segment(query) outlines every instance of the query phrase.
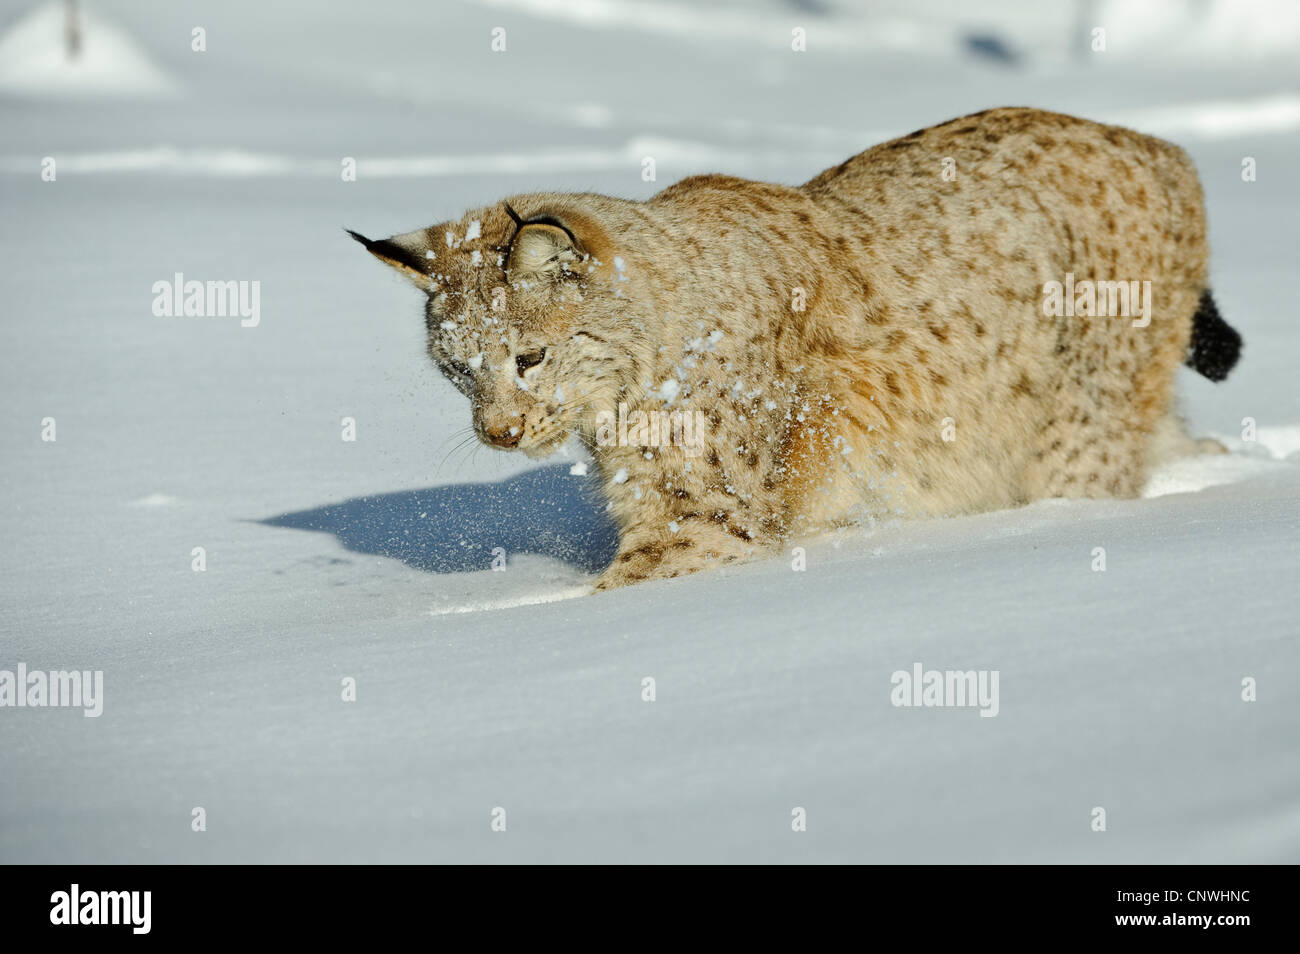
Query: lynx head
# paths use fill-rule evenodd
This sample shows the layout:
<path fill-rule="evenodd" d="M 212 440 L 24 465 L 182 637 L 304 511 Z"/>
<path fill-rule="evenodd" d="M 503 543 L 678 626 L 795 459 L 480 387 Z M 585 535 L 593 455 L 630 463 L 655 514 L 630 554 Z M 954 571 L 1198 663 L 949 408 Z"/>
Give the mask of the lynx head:
<path fill-rule="evenodd" d="M 621 390 L 637 380 L 636 345 L 628 343 L 630 316 L 626 265 L 597 216 L 558 196 L 521 196 L 501 205 L 473 210 L 460 219 L 378 241 L 349 233 L 374 255 L 406 276 L 426 293 L 427 352 L 437 367 L 471 401 L 473 425 L 481 441 L 496 448 L 521 450 L 535 458 L 555 451 L 575 430 L 589 438 L 597 411 L 616 404 Z"/>

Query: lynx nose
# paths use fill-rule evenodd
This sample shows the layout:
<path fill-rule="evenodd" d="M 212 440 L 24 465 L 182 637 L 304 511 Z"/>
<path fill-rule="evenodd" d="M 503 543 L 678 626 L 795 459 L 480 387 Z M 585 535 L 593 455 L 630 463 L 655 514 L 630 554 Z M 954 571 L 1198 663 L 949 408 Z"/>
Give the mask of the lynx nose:
<path fill-rule="evenodd" d="M 481 432 L 488 442 L 494 445 L 505 448 L 512 448 L 518 445 L 523 434 L 524 419 L 520 417 L 512 421 L 503 424 L 485 425 Z"/>

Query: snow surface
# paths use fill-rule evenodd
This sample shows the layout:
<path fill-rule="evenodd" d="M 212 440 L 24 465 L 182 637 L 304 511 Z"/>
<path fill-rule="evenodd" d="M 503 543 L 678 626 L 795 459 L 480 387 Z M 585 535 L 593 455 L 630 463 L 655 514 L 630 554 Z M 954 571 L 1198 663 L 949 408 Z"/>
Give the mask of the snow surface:
<path fill-rule="evenodd" d="M 78 55 L 71 59 L 67 56 L 65 31 L 68 26 L 68 13 L 64 3 L 53 0 L 32 10 L 18 22 L 8 26 L 0 42 L 0 93 L 41 96 L 101 97 L 110 96 L 166 96 L 175 92 L 176 85 L 129 36 L 111 22 L 104 22 L 82 8 L 77 19 L 81 40 Z"/>
<path fill-rule="evenodd" d="M 1098 4 L 1115 53 L 1079 56 L 1068 5 L 1016 2 L 958 19 L 950 3 L 89 3 L 92 23 L 116 25 L 131 63 L 154 62 L 174 97 L 48 96 L 69 84 L 13 53 L 27 3 L 0 2 L 0 242 L 7 264 L 0 324 L 0 668 L 103 669 L 105 712 L 0 708 L 0 861 L 1300 861 L 1300 76 L 1294 4 Z M 1040 106 L 1121 122 L 1182 142 L 1201 168 L 1209 205 L 1216 300 L 1247 341 L 1243 362 L 1224 385 L 1182 375 L 1185 405 L 1198 435 L 1218 435 L 1230 456 L 1193 458 L 1162 469 L 1144 500 L 1045 502 L 954 520 L 876 525 L 808 544 L 806 571 L 791 558 L 585 597 L 587 584 L 613 554 L 586 460 L 571 450 L 545 462 L 462 446 L 469 420 L 464 400 L 426 364 L 418 293 L 382 269 L 340 230 L 399 233 L 531 189 L 590 189 L 646 197 L 677 178 L 704 170 L 797 182 L 872 142 L 990 105 Z M 1000 672 L 1000 711 L 894 708 L 890 675 L 917 664 Z M 153 317 L 151 285 L 174 275 L 261 283 L 261 322 Z M 489 51 L 490 29 L 506 26 L 509 50 Z M 794 24 L 808 29 L 804 55 L 789 50 Z M 1258 702 L 1241 701 L 1241 679 L 1258 680 Z M 807 832 L 791 832 L 791 809 L 807 809 Z M 189 49 L 194 26 L 205 26 L 209 50 Z M 57 442 L 40 440 L 42 418 L 57 419 Z M 656 158 L 658 182 L 643 182 L 641 158 Z M 1242 157 L 1257 160 L 1258 181 L 1241 180 Z M 341 680 L 356 679 L 357 701 L 341 702 Z M 206 548 L 207 571 L 191 570 L 192 548 Z M 491 831 L 492 809 L 507 809 L 505 833 Z M 191 810 L 206 809 L 207 831 L 191 831 Z M 357 182 L 339 175 L 344 157 L 357 159 Z M 1107 831 L 1090 830 L 1093 808 L 1104 807 Z M 40 179 L 43 157 L 56 160 L 56 181 Z M 1093 572 L 1094 548 L 1105 547 L 1106 572 Z"/>

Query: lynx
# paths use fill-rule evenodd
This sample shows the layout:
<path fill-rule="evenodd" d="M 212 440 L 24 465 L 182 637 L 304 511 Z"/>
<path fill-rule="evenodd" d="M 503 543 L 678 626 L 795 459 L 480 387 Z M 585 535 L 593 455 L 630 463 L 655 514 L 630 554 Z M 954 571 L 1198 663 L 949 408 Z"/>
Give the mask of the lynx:
<path fill-rule="evenodd" d="M 1178 146 L 1125 129 L 1028 108 L 999 108 L 956 119 L 868 149 L 795 188 L 714 174 L 689 177 L 641 202 L 593 194 L 527 194 L 469 212 L 462 219 L 376 241 L 350 234 L 425 291 L 429 357 L 471 402 L 474 430 L 489 445 L 543 458 L 575 434 L 587 445 L 621 535 L 615 559 L 594 584 L 597 590 L 681 575 L 777 551 L 793 539 L 874 518 L 944 516 L 1014 507 L 1045 497 L 1135 497 L 1162 458 L 1222 447 L 1188 437 L 1174 407 L 1175 368 L 1184 362 L 1213 381 L 1222 380 L 1237 361 L 1242 339 L 1219 315 L 1207 286 L 1207 241 L 1202 192 L 1192 162 Z M 663 412 L 702 416 L 695 447 L 648 434 L 647 420 Z M 1098 306 L 1121 289 L 1134 288 L 1133 318 Z M 629 433 L 611 441 L 608 423 L 622 406 Z"/>

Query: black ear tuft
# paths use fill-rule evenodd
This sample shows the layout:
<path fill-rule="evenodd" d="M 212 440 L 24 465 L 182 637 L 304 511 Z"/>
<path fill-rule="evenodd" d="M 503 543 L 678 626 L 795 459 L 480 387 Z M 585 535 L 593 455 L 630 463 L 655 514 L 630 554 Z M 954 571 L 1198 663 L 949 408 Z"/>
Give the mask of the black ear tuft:
<path fill-rule="evenodd" d="M 352 238 L 364 245 L 369 252 L 388 264 L 412 272 L 417 276 L 424 275 L 424 264 L 420 256 L 391 240 L 371 240 L 354 231 L 345 229 Z"/>

